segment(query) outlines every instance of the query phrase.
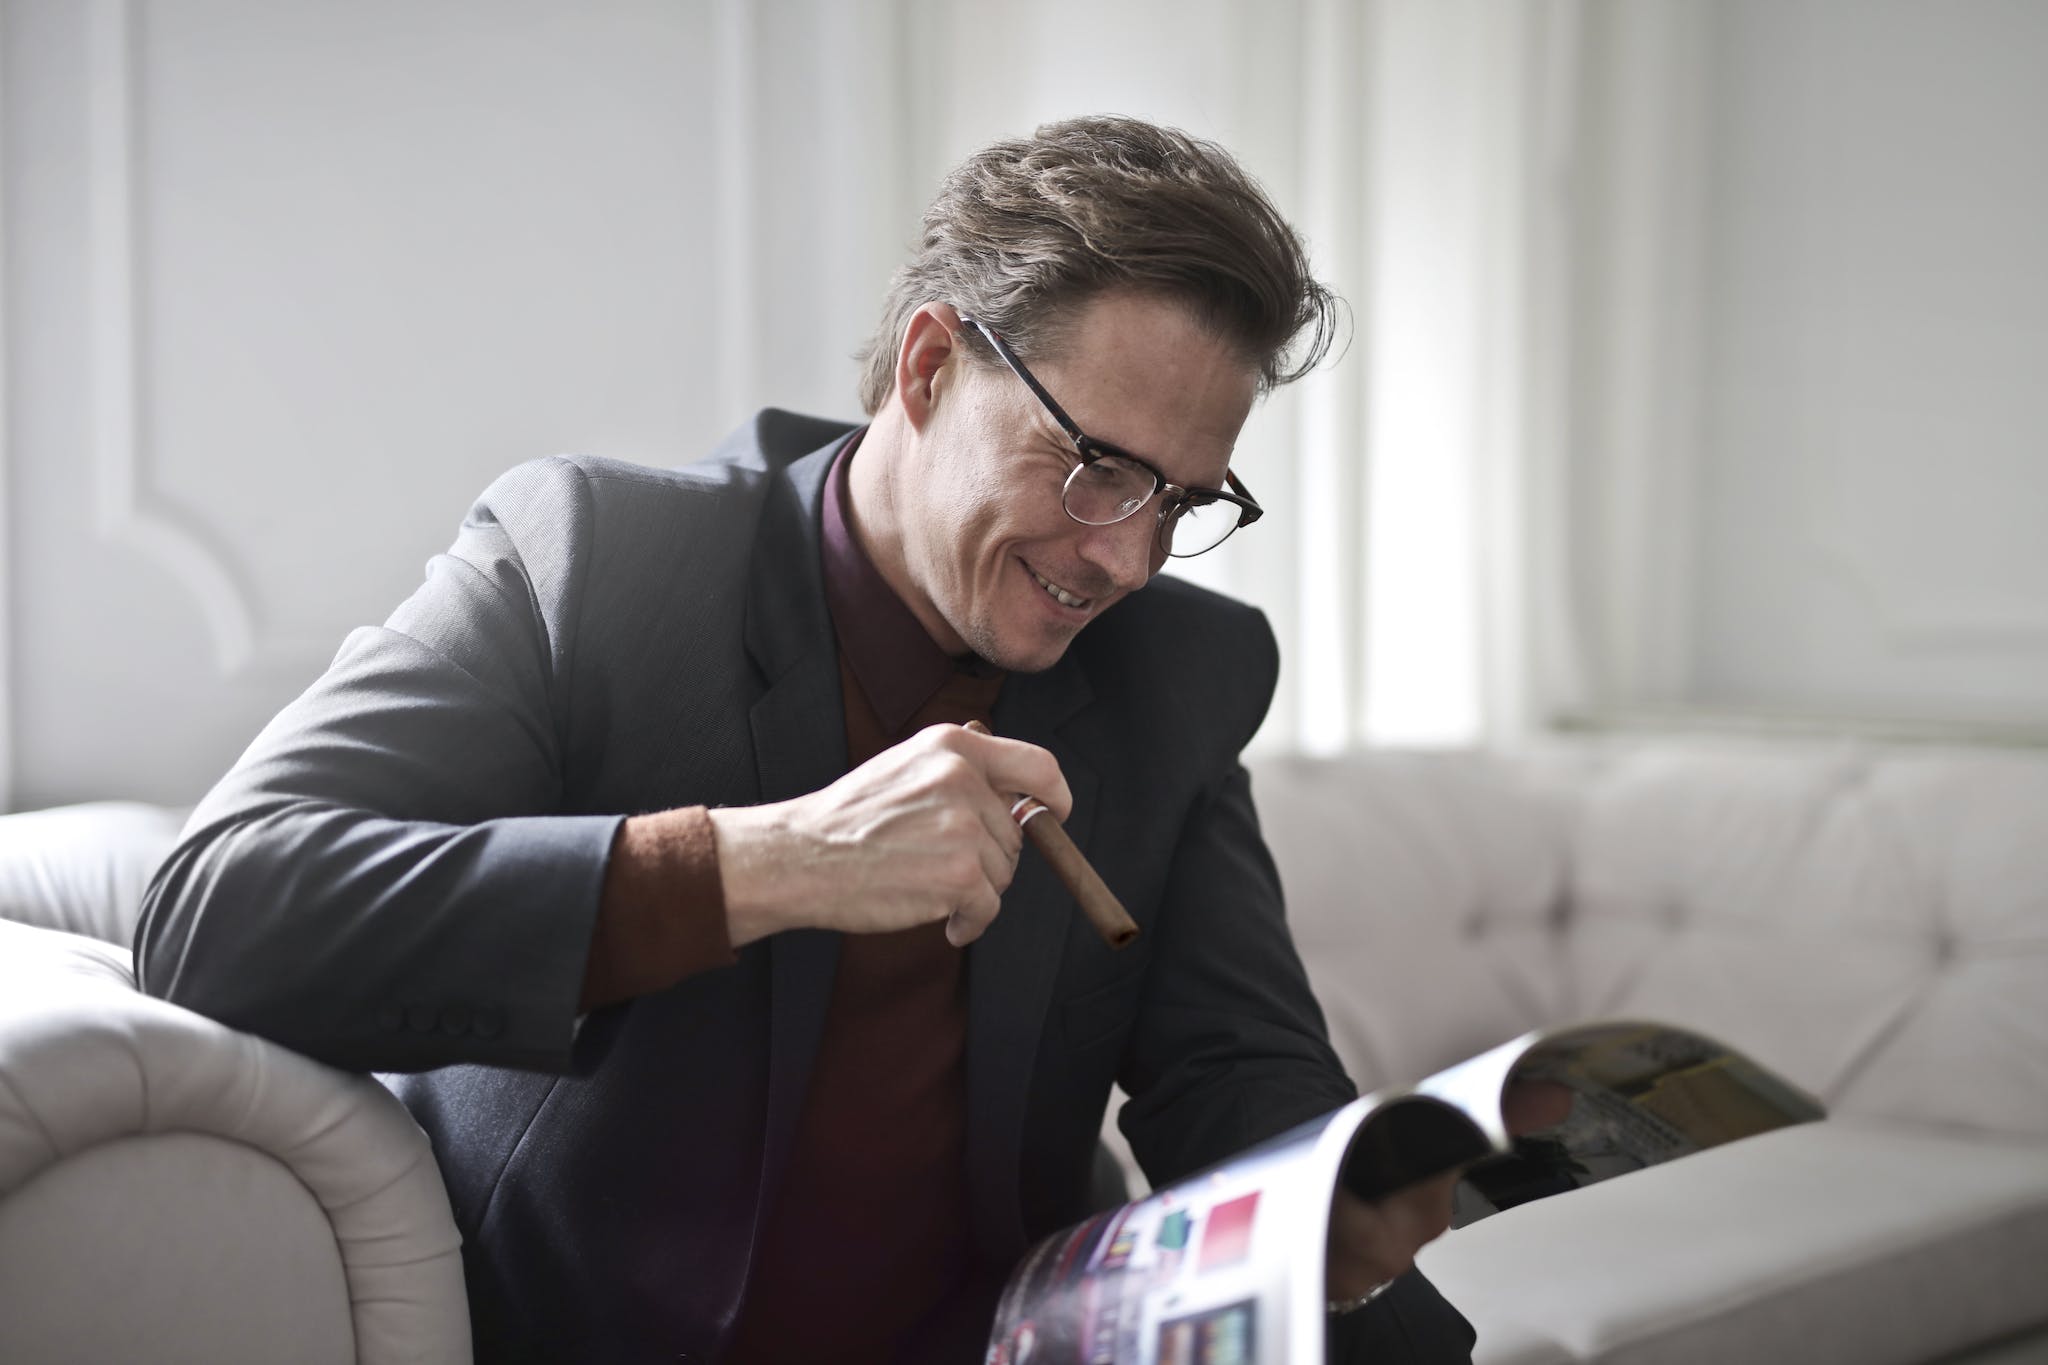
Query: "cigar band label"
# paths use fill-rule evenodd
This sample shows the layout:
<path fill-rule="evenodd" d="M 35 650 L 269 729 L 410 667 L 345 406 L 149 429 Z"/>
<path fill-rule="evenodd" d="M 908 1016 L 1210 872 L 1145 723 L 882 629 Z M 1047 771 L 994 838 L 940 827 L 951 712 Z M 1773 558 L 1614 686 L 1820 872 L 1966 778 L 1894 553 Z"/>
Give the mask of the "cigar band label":
<path fill-rule="evenodd" d="M 1010 809 L 1010 815 L 1020 827 L 1034 816 L 1047 810 L 1046 806 L 1029 796 L 1019 796 Z"/>

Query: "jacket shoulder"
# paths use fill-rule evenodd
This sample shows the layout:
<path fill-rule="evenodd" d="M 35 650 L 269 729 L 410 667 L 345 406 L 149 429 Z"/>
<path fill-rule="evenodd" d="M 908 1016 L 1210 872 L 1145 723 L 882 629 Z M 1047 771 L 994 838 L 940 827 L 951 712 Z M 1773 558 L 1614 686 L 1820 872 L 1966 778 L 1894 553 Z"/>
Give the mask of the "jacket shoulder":
<path fill-rule="evenodd" d="M 704 514 L 705 530 L 751 525 L 753 512 L 782 474 L 806 455 L 820 454 L 855 428 L 847 422 L 770 409 L 762 410 L 701 459 L 665 468 L 611 457 L 566 453 L 527 461 L 499 476 L 482 494 L 470 513 L 470 521 L 497 521 L 523 543 L 531 538 L 582 540 L 597 532 L 600 523 L 630 528 L 658 521 L 675 527 L 674 517 Z"/>
<path fill-rule="evenodd" d="M 1168 576 L 1162 576 L 1116 605 L 1099 626 L 1115 628 L 1083 632 L 1079 640 L 1110 651 L 1163 651 L 1163 657 L 1177 661 L 1197 659 L 1217 663 L 1229 658 L 1257 673 L 1267 661 L 1277 667 L 1277 646 L 1270 626 L 1262 610 L 1222 593 Z"/>
<path fill-rule="evenodd" d="M 1186 743 L 1189 736 L 1212 736 L 1234 755 L 1263 721 L 1278 682 L 1278 643 L 1262 610 L 1226 595 L 1163 575 L 1118 604 L 1076 638 L 1075 656 L 1094 681 L 1096 693 L 1127 697 L 1144 715 L 1132 717 L 1132 724 L 1161 726 L 1160 742 Z"/>

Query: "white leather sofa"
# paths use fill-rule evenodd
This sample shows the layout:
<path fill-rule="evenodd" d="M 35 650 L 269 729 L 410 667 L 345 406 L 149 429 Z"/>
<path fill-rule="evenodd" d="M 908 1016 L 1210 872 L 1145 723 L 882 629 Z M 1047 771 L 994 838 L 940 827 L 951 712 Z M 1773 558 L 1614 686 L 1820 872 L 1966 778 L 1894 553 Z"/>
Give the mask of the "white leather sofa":
<path fill-rule="evenodd" d="M 1571 748 L 1519 757 L 1382 755 L 1255 764 L 1254 791 L 1288 891 L 1291 920 L 1340 1052 L 1363 1088 L 1408 1082 L 1533 1027 L 1593 1017 L 1650 1017 L 1695 1026 L 1755 1055 L 1826 1101 L 1830 1120 L 1766 1135 L 1499 1215 L 1448 1235 L 1423 1253 L 1422 1266 L 1476 1324 L 1483 1365 L 1613 1362 L 2048 1362 L 2048 754 L 1777 742 Z"/>
<path fill-rule="evenodd" d="M 2048 1362 L 2048 756 L 1778 743 L 1581 748 L 1515 757 L 1382 755 L 1255 764 L 1262 817 L 1289 890 L 1292 921 L 1343 1057 L 1364 1087 L 1409 1081 L 1534 1026 L 1597 1016 L 1642 1015 L 1697 1026 L 1751 1052 L 1826 1099 L 1834 1116 L 1497 1216 L 1447 1236 L 1425 1253 L 1423 1265 L 1477 1324 L 1484 1365 L 1695 1362 Z M 142 882 L 175 831 L 174 813 L 108 805 L 0 817 L 0 921 L 0 959 L 0 1361 L 442 1361 L 468 1358 L 456 1233 L 422 1136 L 383 1090 L 133 993 L 125 943 Z"/>
<path fill-rule="evenodd" d="M 457 1234 L 427 1140 L 403 1107 L 371 1078 L 345 1074 L 134 991 L 128 940 L 142 887 L 177 832 L 177 812 L 113 802 L 0 817 L 0 1360 L 28 1365 L 124 1361 L 234 1365 L 238 1362 L 468 1362 L 470 1339 Z"/>

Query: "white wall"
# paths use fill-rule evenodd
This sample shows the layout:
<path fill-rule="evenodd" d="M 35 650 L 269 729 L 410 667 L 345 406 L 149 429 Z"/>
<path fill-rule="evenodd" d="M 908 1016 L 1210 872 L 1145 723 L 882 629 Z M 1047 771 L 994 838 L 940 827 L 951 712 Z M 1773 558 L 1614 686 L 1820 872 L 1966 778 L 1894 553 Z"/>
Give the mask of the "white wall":
<path fill-rule="evenodd" d="M 1682 410 L 1682 468 L 1673 500 L 1635 523 L 1681 563 L 1609 553 L 1593 576 L 1663 573 L 1668 591 L 1646 609 L 1671 613 L 1662 663 L 1632 670 L 1610 704 L 2048 727 L 2048 7 L 2028 0 L 1728 0 L 1698 8 L 1693 60 L 1690 119 L 1662 191 L 1697 209 L 1696 218 L 1668 239 L 1663 288 L 1643 291 L 1639 307 L 1675 309 L 1684 323 L 1656 377 L 1659 398 Z"/>
<path fill-rule="evenodd" d="M 372 6 L 340 0 L 0 0 L 0 407 L 0 806 L 119 795 L 191 801 L 357 624 L 382 619 L 490 477 L 516 461 L 571 447 L 663 463 L 685 459 L 764 402 L 853 416 L 853 351 L 938 173 L 975 144 L 1077 110 L 1117 109 L 1176 122 L 1233 146 L 1298 222 L 1363 323 L 1339 365 L 1262 408 L 1245 441 L 1271 525 L 1197 564 L 1196 576 L 1248 593 L 1275 617 L 1289 671 L 1268 730 L 1283 739 L 1353 742 L 1388 695 L 1387 666 L 1444 695 L 1523 689 L 1522 654 L 1555 656 L 1547 697 L 1588 708 L 1809 709 L 2048 723 L 2048 409 L 2048 79 L 2048 7 L 2026 0 L 1546 0 L 1496 7 L 1479 0 L 1064 0 L 1028 8 L 992 0 L 450 0 Z M 1472 508 L 1456 659 L 1425 658 L 1357 610 L 1375 592 L 1428 625 L 1443 573 L 1365 568 L 1357 542 L 1397 456 L 1373 442 L 1474 449 Z M 1554 559 L 1559 582 L 1476 650 L 1469 626 Z M 1421 321 L 1468 371 L 1447 376 L 1405 330 Z"/>
<path fill-rule="evenodd" d="M 767 79 L 746 78 L 766 51 L 811 51 L 837 7 L 461 0 L 412 5 L 17 0 L 5 8 L 6 478 L 11 803 L 22 806 L 109 794 L 191 801 L 276 708 L 316 675 L 350 626 L 383 619 L 490 478 L 516 461 L 570 448 L 667 463 L 699 451 L 763 401 L 850 414 L 852 360 L 908 220 L 897 202 L 854 193 L 869 106 L 849 93 L 863 53 L 858 33 L 832 45 L 833 62 L 775 63 Z M 771 181 L 751 173 L 762 156 L 791 172 Z M 803 23 L 809 36 L 794 46 L 776 25 Z"/>
<path fill-rule="evenodd" d="M 397 6 L 334 0 L 6 0 L 0 12 L 0 196 L 5 202 L 6 445 L 0 452 L 0 564 L 12 580 L 0 640 L 13 659 L 0 692 L 0 807 L 109 796 L 193 801 L 276 709 L 317 674 L 349 628 L 385 617 L 490 478 L 518 461 L 570 448 L 665 464 L 688 460 L 762 404 L 856 417 L 854 352 L 940 172 L 975 145 L 1063 114 L 1112 107 L 1194 126 L 1287 169 L 1295 123 L 1260 99 L 1299 59 L 1298 4 L 1265 15 L 1231 0 L 1018 9 L 989 0 L 601 0 L 442 0 Z"/>

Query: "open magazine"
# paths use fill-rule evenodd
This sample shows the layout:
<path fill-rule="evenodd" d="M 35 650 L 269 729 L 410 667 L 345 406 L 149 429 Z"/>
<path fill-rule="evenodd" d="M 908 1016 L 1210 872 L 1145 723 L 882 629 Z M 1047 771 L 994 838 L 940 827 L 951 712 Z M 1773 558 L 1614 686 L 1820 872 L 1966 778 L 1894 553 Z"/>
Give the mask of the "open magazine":
<path fill-rule="evenodd" d="M 1339 1181 L 1366 1200 L 1472 1162 L 1457 1190 L 1454 1225 L 1749 1135 L 1825 1117 L 1816 1100 L 1738 1053 L 1701 1035 L 1648 1022 L 1608 1021 L 1527 1034 L 1409 1087 L 1377 1091 L 1176 1184 L 1047 1238 L 1033 1248 L 1010 1278 L 996 1316 L 985 1365 L 1272 1365 L 1323 1360 L 1326 1311 L 1324 1256 L 1331 1203 Z M 1502 1114 L 1502 1096 L 1511 1081 L 1558 1082 L 1572 1093 L 1568 1116 L 1552 1127 L 1510 1138 Z"/>

